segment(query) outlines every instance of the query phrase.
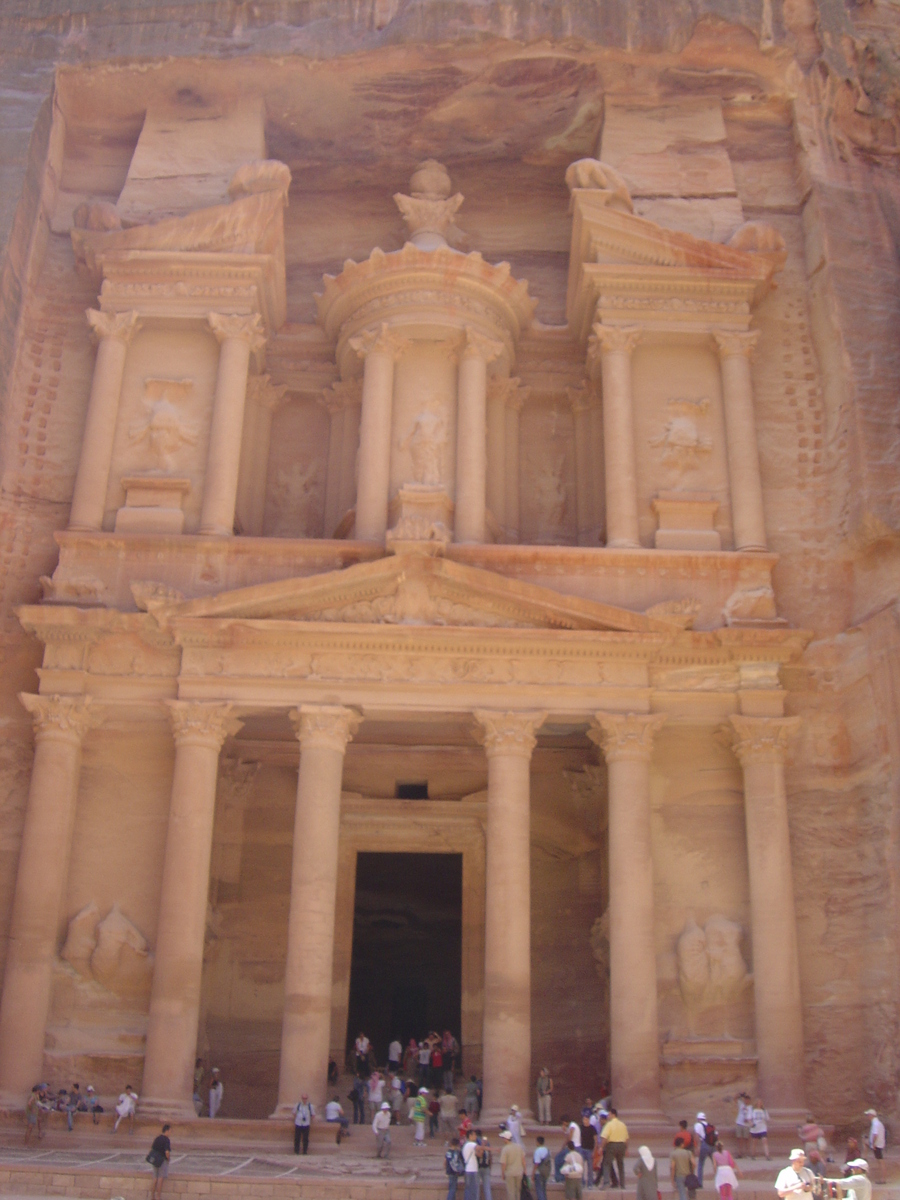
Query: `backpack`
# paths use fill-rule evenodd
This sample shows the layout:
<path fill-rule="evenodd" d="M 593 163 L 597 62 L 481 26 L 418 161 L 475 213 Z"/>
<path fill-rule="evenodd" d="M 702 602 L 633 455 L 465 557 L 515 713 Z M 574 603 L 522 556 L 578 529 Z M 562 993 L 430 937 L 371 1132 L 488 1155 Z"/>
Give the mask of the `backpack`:
<path fill-rule="evenodd" d="M 715 1146 L 717 1142 L 718 1138 L 716 1127 L 710 1122 L 705 1122 L 704 1125 L 705 1130 L 704 1139 L 705 1143 L 710 1146 Z"/>
<path fill-rule="evenodd" d="M 451 1176 L 462 1175 L 465 1169 L 464 1161 L 460 1150 L 456 1148 L 451 1148 L 445 1153 L 446 1167 L 446 1173 Z"/>

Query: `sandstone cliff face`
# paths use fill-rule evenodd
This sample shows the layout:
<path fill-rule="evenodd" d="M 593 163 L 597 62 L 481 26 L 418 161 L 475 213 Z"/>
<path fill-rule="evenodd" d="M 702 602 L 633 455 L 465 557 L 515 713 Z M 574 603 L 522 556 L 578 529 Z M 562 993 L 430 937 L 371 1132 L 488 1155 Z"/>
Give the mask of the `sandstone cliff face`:
<path fill-rule="evenodd" d="M 6 735 L 0 765 L 0 933 L 6 930 L 29 767 L 30 730 L 14 695 L 35 689 L 40 650 L 15 621 L 16 605 L 36 600 L 57 559 L 52 533 L 66 524 L 93 361 L 82 312 L 97 299 L 92 283 L 76 272 L 68 232 L 74 207 L 83 199 L 116 201 L 126 181 L 148 105 L 163 100 L 199 118 L 244 92 L 265 95 L 265 152 L 290 164 L 295 179 L 286 220 L 288 319 L 269 354 L 274 365 L 302 362 L 319 391 L 336 378 L 316 324 L 313 295 L 346 258 L 399 248 L 404 236 L 390 200 L 418 159 L 443 156 L 465 198 L 469 244 L 528 280 L 541 323 L 563 324 L 570 220 L 563 174 L 571 160 L 596 153 L 627 176 L 638 212 L 666 226 L 724 242 L 743 220 L 763 220 L 781 232 L 789 255 L 777 289 L 762 303 L 754 377 L 769 543 L 782 557 L 774 575 L 779 614 L 814 634 L 802 664 L 784 672 L 791 710 L 805 719 L 789 775 L 811 1105 L 822 1120 L 851 1121 L 870 1103 L 892 1111 L 900 1084 L 900 856 L 900 416 L 900 266 L 899 10 L 887 0 L 856 4 L 832 0 L 653 0 L 642 5 L 582 3 L 293 2 L 289 0 L 163 4 L 7 0 L 0 15 L 0 361 L 2 441 L 0 448 L 0 713 Z M 539 993 L 566 1006 L 554 1028 L 536 1027 L 536 1048 L 569 1056 L 564 1066 L 586 1091 L 605 1058 L 602 1000 L 588 936 L 605 903 L 599 870 L 578 881 L 541 853 L 534 863 Z M 690 827 L 696 816 L 691 796 L 661 782 L 657 821 Z M 581 940 L 571 972 L 553 932 L 560 911 Z M 276 493 L 269 501 L 267 533 L 301 532 Z M 725 840 L 734 786 L 723 774 L 717 811 Z M 665 919 L 659 954 L 670 955 L 682 927 Z M 304 533 L 321 533 L 318 499 L 303 508 Z M 685 885 L 661 863 L 660 902 Z M 672 959 L 661 1003 L 678 1008 Z M 275 443 L 291 438 L 290 421 L 310 424 L 296 404 Z M 290 493 L 292 464 L 276 460 L 275 474 Z M 151 789 L 161 813 L 166 793 L 162 774 Z M 94 899 L 76 884 L 72 912 Z M 145 933 L 151 937 L 153 898 L 147 895 Z"/>

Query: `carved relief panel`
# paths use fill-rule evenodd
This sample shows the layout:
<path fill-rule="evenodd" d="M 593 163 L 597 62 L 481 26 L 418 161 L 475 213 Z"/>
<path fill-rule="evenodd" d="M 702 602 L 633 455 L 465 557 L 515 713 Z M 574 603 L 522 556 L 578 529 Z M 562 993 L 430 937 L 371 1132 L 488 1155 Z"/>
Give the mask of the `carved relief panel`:
<path fill-rule="evenodd" d="M 520 541 L 527 544 L 573 545 L 577 543 L 574 427 L 571 406 L 564 396 L 539 398 L 523 408 L 520 420 Z"/>
<path fill-rule="evenodd" d="M 641 341 L 632 355 L 635 447 L 641 544 L 650 547 L 696 549 L 732 548 L 730 504 L 719 362 L 714 348 L 699 344 Z"/>
<path fill-rule="evenodd" d="M 303 397 L 282 405 L 273 418 L 263 533 L 268 536 L 289 537 L 323 537 L 323 524 L 329 431 L 327 411 L 312 398 Z"/>
<path fill-rule="evenodd" d="M 212 335 L 196 330 L 173 330 L 149 327 L 141 330 L 129 345 L 122 386 L 103 528 L 123 527 L 116 515 L 128 509 L 156 508 L 184 516 L 176 522 L 188 533 L 198 530 L 219 348 Z"/>

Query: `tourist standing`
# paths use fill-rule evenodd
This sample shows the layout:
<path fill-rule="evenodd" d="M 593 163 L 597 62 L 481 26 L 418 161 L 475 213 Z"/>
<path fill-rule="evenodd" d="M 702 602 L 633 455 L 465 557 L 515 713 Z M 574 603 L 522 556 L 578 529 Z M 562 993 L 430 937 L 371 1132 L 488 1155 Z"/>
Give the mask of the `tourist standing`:
<path fill-rule="evenodd" d="M 365 1082 L 357 1069 L 348 1097 L 351 1101 L 353 1108 L 353 1124 L 364 1124 L 366 1119 L 365 1108 L 365 1099 L 367 1090 Z"/>
<path fill-rule="evenodd" d="M 596 1144 L 597 1132 L 592 1120 L 592 1115 L 589 1111 L 582 1119 L 580 1130 L 581 1144 L 581 1151 L 585 1164 L 585 1172 L 584 1181 L 587 1188 L 592 1188 L 594 1179 L 593 1164 L 594 1152 Z"/>
<path fill-rule="evenodd" d="M 798 1196 L 803 1193 L 811 1193 L 813 1187 L 814 1179 L 812 1172 L 805 1167 L 805 1155 L 802 1149 L 798 1148 L 791 1151 L 789 1160 L 790 1165 L 781 1171 L 776 1180 L 775 1189 L 782 1200 L 789 1196 Z"/>
<path fill-rule="evenodd" d="M 693 1176 L 695 1168 L 694 1157 L 681 1135 L 677 1135 L 670 1156 L 670 1178 L 678 1194 L 680 1200 L 688 1200 L 688 1191 L 686 1181 L 689 1176 Z"/>
<path fill-rule="evenodd" d="M 477 1142 L 478 1173 L 482 1196 L 482 1200 L 492 1200 L 491 1182 L 492 1152 L 488 1138 L 479 1130 L 475 1130 Z"/>
<path fill-rule="evenodd" d="M 505 1129 L 499 1134 L 505 1143 L 500 1156 L 501 1175 L 506 1185 L 507 1200 L 520 1200 L 520 1194 L 525 1167 L 523 1146 L 513 1140 L 513 1136 L 509 1129 Z"/>
<path fill-rule="evenodd" d="M 512 1137 L 513 1141 L 524 1149 L 523 1125 L 518 1105 L 511 1105 L 510 1112 L 505 1122 L 506 1126 Z"/>
<path fill-rule="evenodd" d="M 441 1125 L 446 1131 L 451 1133 L 456 1129 L 459 1117 L 459 1102 L 454 1092 L 450 1090 L 445 1092 L 440 1098 L 439 1104 Z"/>
<path fill-rule="evenodd" d="M 224 1096 L 224 1087 L 218 1068 L 213 1068 L 211 1075 L 211 1079 L 209 1093 L 209 1117 L 212 1119 L 216 1117 L 221 1106 Z"/>
<path fill-rule="evenodd" d="M 195 1059 L 195 1066 L 193 1074 L 193 1104 L 198 1118 L 202 1110 L 202 1092 L 204 1075 L 204 1071 L 202 1058 L 199 1057 Z"/>
<path fill-rule="evenodd" d="M 448 1180 L 447 1200 L 456 1200 L 457 1188 L 460 1177 L 465 1174 L 465 1165 L 459 1145 L 459 1138 L 455 1136 L 450 1139 L 449 1145 L 445 1153 L 445 1170 Z"/>
<path fill-rule="evenodd" d="M 624 1189 L 624 1162 L 628 1139 L 628 1130 L 624 1122 L 619 1119 L 616 1108 L 610 1108 L 610 1117 L 601 1130 L 602 1163 L 601 1178 L 601 1187 L 611 1186 L 611 1179 L 617 1176 L 619 1189 Z"/>
<path fill-rule="evenodd" d="M 117 1117 L 113 1127 L 113 1132 L 116 1132 L 122 1120 L 127 1119 L 129 1123 L 129 1133 L 134 1134 L 134 1118 L 138 1097 L 131 1085 L 127 1084 L 124 1092 L 120 1094 L 116 1107 Z"/>
<path fill-rule="evenodd" d="M 368 1078 L 370 1071 L 369 1053 L 370 1045 L 370 1041 L 364 1032 L 360 1031 L 359 1036 L 355 1039 L 354 1048 L 356 1072 L 364 1079 Z"/>
<path fill-rule="evenodd" d="M 634 1173 L 637 1177 L 637 1200 L 657 1200 L 658 1194 L 658 1168 L 653 1155 L 647 1146 L 643 1145 L 638 1148 L 638 1158 L 633 1169 Z"/>
<path fill-rule="evenodd" d="M 307 1156 L 311 1123 L 315 1115 L 314 1105 L 310 1102 L 307 1094 L 303 1094 L 294 1111 L 294 1154 L 299 1156 L 302 1143 L 302 1153 Z"/>
<path fill-rule="evenodd" d="M 464 1200 L 478 1200 L 479 1188 L 479 1168 L 478 1151 L 475 1129 L 470 1129 L 462 1148 L 462 1154 L 464 1165 Z"/>
<path fill-rule="evenodd" d="M 841 1181 L 842 1187 L 854 1190 L 856 1200 L 872 1200 L 872 1185 L 868 1177 L 868 1164 L 866 1160 L 861 1158 L 857 1158 L 846 1164 L 853 1174 L 845 1176 Z"/>
<path fill-rule="evenodd" d="M 767 1161 L 770 1159 L 767 1136 L 768 1114 L 761 1100 L 758 1096 L 754 1103 L 751 1115 L 751 1156 L 755 1160 L 757 1147 L 761 1147 Z"/>
<path fill-rule="evenodd" d="M 873 1153 L 876 1160 L 875 1177 L 875 1182 L 884 1182 L 885 1176 L 883 1164 L 884 1153 L 886 1142 L 885 1126 L 878 1116 L 875 1109 L 866 1110 L 865 1115 L 871 1119 L 870 1128 L 865 1140 Z"/>
<path fill-rule="evenodd" d="M 168 1135 L 170 1124 L 163 1124 L 161 1133 L 154 1140 L 146 1160 L 151 1164 L 154 1175 L 154 1183 L 151 1194 L 152 1200 L 159 1200 L 163 1183 L 167 1176 L 171 1153 L 171 1142 Z"/>
<path fill-rule="evenodd" d="M 695 1139 L 698 1150 L 697 1176 L 700 1182 L 701 1190 L 703 1185 L 704 1166 L 707 1160 L 712 1158 L 717 1140 L 717 1132 L 714 1124 L 707 1119 L 705 1113 L 698 1112 L 694 1130 Z"/>
<path fill-rule="evenodd" d="M 419 1044 L 418 1059 L 419 1083 L 420 1088 L 427 1087 L 430 1081 L 431 1044 L 427 1037 Z"/>
<path fill-rule="evenodd" d="M 478 1099 L 478 1084 L 476 1076 L 473 1074 L 466 1085 L 465 1106 L 465 1110 L 468 1115 L 473 1118 L 477 1117 L 479 1108 Z"/>
<path fill-rule="evenodd" d="M 33 1132 L 37 1132 L 38 1141 L 44 1137 L 43 1124 L 43 1116 L 44 1110 L 41 1093 L 41 1084 L 36 1084 L 33 1088 L 27 1099 L 25 1111 L 26 1124 L 24 1141 L 27 1146 Z"/>
<path fill-rule="evenodd" d="M 713 1156 L 713 1162 L 715 1169 L 714 1185 L 721 1200 L 734 1200 L 734 1191 L 738 1185 L 738 1173 L 735 1162 L 730 1153 L 724 1147 L 720 1139 L 716 1144 Z"/>
<path fill-rule="evenodd" d="M 380 1109 L 381 1104 L 384 1100 L 384 1079 L 376 1068 L 369 1077 L 367 1087 L 370 1110 L 373 1114 Z"/>
<path fill-rule="evenodd" d="M 429 1095 L 427 1088 L 420 1087 L 412 1112 L 412 1121 L 415 1127 L 414 1138 L 414 1143 L 417 1148 L 425 1148 L 425 1126 L 428 1116 Z"/>
<path fill-rule="evenodd" d="M 391 1105 L 392 1113 L 392 1125 L 399 1125 L 403 1105 L 404 1093 L 404 1085 L 402 1079 L 396 1075 L 391 1078 L 391 1087 L 389 1101 Z"/>
<path fill-rule="evenodd" d="M 566 1147 L 566 1155 L 561 1166 L 561 1170 L 564 1180 L 566 1200 L 582 1200 L 583 1190 L 582 1186 L 583 1172 L 583 1162 L 579 1148 L 578 1149 L 570 1139 Z"/>
<path fill-rule="evenodd" d="M 398 1039 L 394 1038 L 391 1042 L 388 1051 L 388 1068 L 390 1073 L 395 1074 L 400 1070 L 402 1055 L 402 1046 Z"/>
<path fill-rule="evenodd" d="M 533 1155 L 533 1178 L 536 1200 L 547 1200 L 546 1184 L 551 1172 L 551 1161 L 549 1151 L 545 1144 L 544 1136 L 538 1135 L 536 1141 L 536 1148 Z"/>
<path fill-rule="evenodd" d="M 750 1136 L 750 1130 L 752 1122 L 752 1105 L 748 1093 L 740 1093 L 737 1102 L 737 1111 L 735 1127 L 735 1135 L 737 1143 L 737 1157 L 741 1158 L 748 1147 Z"/>
<path fill-rule="evenodd" d="M 411 1038 L 404 1052 L 402 1066 L 403 1074 L 408 1078 L 412 1078 L 416 1072 L 418 1061 L 418 1044 L 415 1038 Z"/>
<path fill-rule="evenodd" d="M 391 1146 L 391 1137 L 390 1133 L 391 1117 L 390 1105 L 386 1102 L 382 1102 L 372 1121 L 372 1130 L 375 1135 L 376 1143 L 376 1158 L 385 1158 L 389 1157 Z"/>
<path fill-rule="evenodd" d="M 540 1125 L 549 1125 L 551 1121 L 551 1098 L 553 1090 L 553 1080 L 547 1067 L 543 1067 L 540 1072 L 536 1083 L 538 1118 Z"/>

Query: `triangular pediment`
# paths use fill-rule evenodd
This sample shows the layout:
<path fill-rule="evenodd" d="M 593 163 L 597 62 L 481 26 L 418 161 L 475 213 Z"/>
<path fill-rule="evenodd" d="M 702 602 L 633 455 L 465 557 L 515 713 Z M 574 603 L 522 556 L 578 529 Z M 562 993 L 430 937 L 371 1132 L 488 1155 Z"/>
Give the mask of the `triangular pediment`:
<path fill-rule="evenodd" d="M 186 601 L 153 601 L 148 607 L 164 623 L 187 617 L 424 626 L 445 626 L 617 631 L 635 633 L 672 633 L 672 624 L 658 618 L 574 596 L 420 552 L 396 555 L 330 572 L 257 585 Z"/>

